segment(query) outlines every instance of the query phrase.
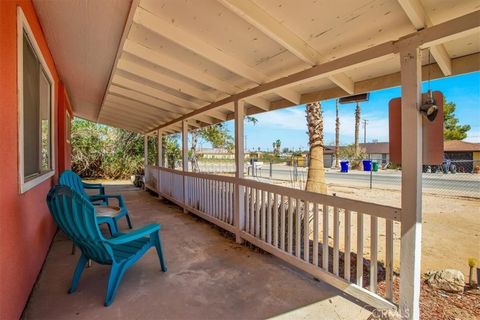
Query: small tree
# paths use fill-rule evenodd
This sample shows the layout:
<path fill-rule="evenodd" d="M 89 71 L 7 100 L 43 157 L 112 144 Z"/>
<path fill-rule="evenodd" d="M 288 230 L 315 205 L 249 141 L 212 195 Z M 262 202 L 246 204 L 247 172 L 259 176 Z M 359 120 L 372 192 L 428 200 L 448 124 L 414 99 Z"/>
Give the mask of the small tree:
<path fill-rule="evenodd" d="M 351 168 L 355 169 L 359 167 L 361 160 L 367 158 L 366 149 L 364 148 L 360 148 L 357 155 L 354 145 L 350 145 L 342 148 L 339 152 L 339 157 L 345 159 L 349 159 Z"/>
<path fill-rule="evenodd" d="M 165 152 L 165 156 L 167 161 L 167 167 L 173 169 L 175 169 L 175 165 L 177 161 L 181 159 L 181 152 L 177 137 L 177 135 L 173 135 L 175 136 L 165 136 L 164 135 L 162 144 L 163 142 Z"/>
<path fill-rule="evenodd" d="M 444 140 L 464 140 L 467 136 L 467 132 L 471 129 L 471 125 L 458 125 L 459 121 L 455 114 L 456 104 L 452 102 L 447 102 L 444 98 Z"/>
<path fill-rule="evenodd" d="M 190 151 L 190 158 L 192 162 L 192 169 L 195 173 L 199 171 L 198 161 L 196 152 L 197 150 L 198 137 L 205 141 L 211 143 L 213 148 L 224 148 L 231 152 L 234 146 L 234 139 L 233 137 L 225 126 L 225 123 L 218 123 L 209 126 L 197 129 L 191 131 L 191 135 L 192 143 Z M 245 117 L 246 121 L 255 124 L 259 121 L 255 118 L 250 116 Z"/>

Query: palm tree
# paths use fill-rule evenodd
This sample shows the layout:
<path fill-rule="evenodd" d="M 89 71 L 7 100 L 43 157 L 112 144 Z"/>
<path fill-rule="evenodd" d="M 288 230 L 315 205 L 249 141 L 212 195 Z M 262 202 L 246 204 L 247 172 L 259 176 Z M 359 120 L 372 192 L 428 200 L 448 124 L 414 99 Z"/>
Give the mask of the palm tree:
<path fill-rule="evenodd" d="M 360 120 L 360 116 L 361 112 L 360 111 L 360 107 L 358 102 L 358 100 L 356 104 L 355 115 L 355 127 L 354 146 L 354 150 L 355 158 L 359 158 L 358 157 L 360 153 L 359 142 L 359 134 Z"/>
<path fill-rule="evenodd" d="M 336 112 L 335 131 L 335 168 L 339 169 L 339 133 L 340 129 L 339 112 L 339 107 L 338 98 L 336 101 Z"/>
<path fill-rule="evenodd" d="M 200 172 L 199 167 L 196 152 L 197 148 L 198 136 L 198 131 L 196 130 L 192 130 L 191 133 L 191 142 L 192 140 L 191 149 L 191 155 L 192 171 L 195 172 Z"/>
<path fill-rule="evenodd" d="M 275 156 L 278 157 L 280 155 L 281 141 L 282 140 L 278 139 L 272 143 L 273 147 L 273 151 Z"/>
<path fill-rule="evenodd" d="M 325 178 L 325 174 L 323 156 L 323 151 L 324 147 L 323 142 L 323 116 L 320 101 L 306 104 L 306 115 L 309 139 L 310 150 L 309 155 L 309 167 L 306 187 L 306 191 L 321 193 L 327 193 L 327 187 Z"/>

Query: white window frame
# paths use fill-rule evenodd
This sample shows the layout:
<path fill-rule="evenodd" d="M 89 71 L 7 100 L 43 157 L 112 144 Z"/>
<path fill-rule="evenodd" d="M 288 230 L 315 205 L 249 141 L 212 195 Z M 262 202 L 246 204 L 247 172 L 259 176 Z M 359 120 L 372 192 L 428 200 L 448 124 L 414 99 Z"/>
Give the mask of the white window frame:
<path fill-rule="evenodd" d="M 55 100 L 56 85 L 51 72 L 44 58 L 39 46 L 21 7 L 17 7 L 17 89 L 18 111 L 18 159 L 19 169 L 18 173 L 19 179 L 19 192 L 24 193 L 55 175 L 56 151 L 56 99 Z M 51 103 L 50 116 L 50 153 L 51 169 L 30 180 L 25 181 L 24 172 L 24 133 L 23 112 L 24 108 L 23 93 L 23 41 L 24 33 L 26 33 L 33 48 L 47 77 L 51 84 L 51 95 L 50 99 Z"/>

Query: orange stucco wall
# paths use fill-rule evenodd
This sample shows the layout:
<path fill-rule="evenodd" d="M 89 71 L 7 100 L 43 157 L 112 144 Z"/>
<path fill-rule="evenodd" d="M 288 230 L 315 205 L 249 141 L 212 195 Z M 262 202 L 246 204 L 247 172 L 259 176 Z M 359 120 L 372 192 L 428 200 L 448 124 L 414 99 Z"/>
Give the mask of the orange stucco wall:
<path fill-rule="evenodd" d="M 63 154 L 59 154 L 58 137 L 56 145 L 57 154 L 56 164 L 57 172 L 55 176 L 23 194 L 19 194 L 18 163 L 18 138 L 17 75 L 17 5 L 22 8 L 55 81 L 55 91 L 58 95 L 58 74 L 31 1 L 8 0 L 0 2 L 0 182 L 0 319 L 16 319 L 20 317 L 36 279 L 40 271 L 56 229 L 55 225 L 49 214 L 45 199 L 49 189 L 55 182 L 58 176 L 59 159 L 63 159 L 65 167 L 65 148 L 61 149 Z M 58 128 L 57 113 L 54 114 L 54 125 Z M 62 133 L 57 131 L 57 137 Z"/>
<path fill-rule="evenodd" d="M 65 170 L 71 168 L 71 139 L 69 142 L 66 136 L 66 129 L 67 113 L 70 115 L 69 120 L 73 119 L 72 107 L 71 107 L 66 90 L 63 84 L 60 81 L 58 88 L 58 133 L 59 131 L 58 140 L 58 171 L 61 172 Z"/>

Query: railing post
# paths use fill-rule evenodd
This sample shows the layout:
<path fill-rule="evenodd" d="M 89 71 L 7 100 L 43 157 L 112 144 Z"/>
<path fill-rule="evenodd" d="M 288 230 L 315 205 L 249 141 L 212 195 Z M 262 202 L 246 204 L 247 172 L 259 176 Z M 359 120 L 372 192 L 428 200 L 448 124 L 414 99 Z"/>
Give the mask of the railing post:
<path fill-rule="evenodd" d="M 244 102 L 236 100 L 234 103 L 235 107 L 235 161 L 236 167 L 235 176 L 236 180 L 235 185 L 234 212 L 234 225 L 236 229 L 236 242 L 241 244 L 242 240 L 239 233 L 244 229 L 244 187 L 240 185 L 238 179 L 244 178 L 244 117 L 245 115 Z"/>
<path fill-rule="evenodd" d="M 148 136 L 146 133 L 144 136 L 144 172 L 146 175 L 146 170 L 148 163 Z"/>
<path fill-rule="evenodd" d="M 183 172 L 187 172 L 188 170 L 188 120 L 183 120 L 182 123 L 182 166 Z M 186 205 L 187 203 L 187 190 L 187 184 L 186 180 L 187 178 L 184 174 L 183 177 L 183 204 Z M 187 214 L 187 211 L 184 206 L 183 212 Z"/>
<path fill-rule="evenodd" d="M 405 44 L 400 48 L 402 97 L 401 104 L 401 119 L 402 177 L 401 201 L 402 209 L 401 223 L 400 286 L 400 311 L 404 319 L 419 319 L 420 275 L 421 258 L 422 212 L 422 120 L 421 115 L 418 111 L 421 101 L 421 60 L 420 51 L 416 44 Z"/>
<path fill-rule="evenodd" d="M 147 182 L 147 175 L 148 157 L 148 136 L 146 133 L 144 136 L 144 179 L 143 177 L 144 183 L 144 190 L 147 190 L 146 186 Z"/>
<path fill-rule="evenodd" d="M 160 129 L 157 132 L 157 137 L 158 139 L 157 144 L 158 156 L 157 154 L 158 160 L 158 165 L 159 167 L 163 167 L 164 166 L 163 161 L 164 161 L 163 156 L 163 143 L 162 145 L 163 134 Z"/>
<path fill-rule="evenodd" d="M 158 167 L 162 168 L 163 166 L 164 168 L 163 146 L 163 134 L 160 128 L 157 132 L 157 150 L 158 152 L 157 157 Z M 157 172 L 157 189 L 158 197 L 159 199 L 163 199 L 163 198 L 160 194 L 162 180 L 161 182 L 161 173 L 160 169 Z"/>

